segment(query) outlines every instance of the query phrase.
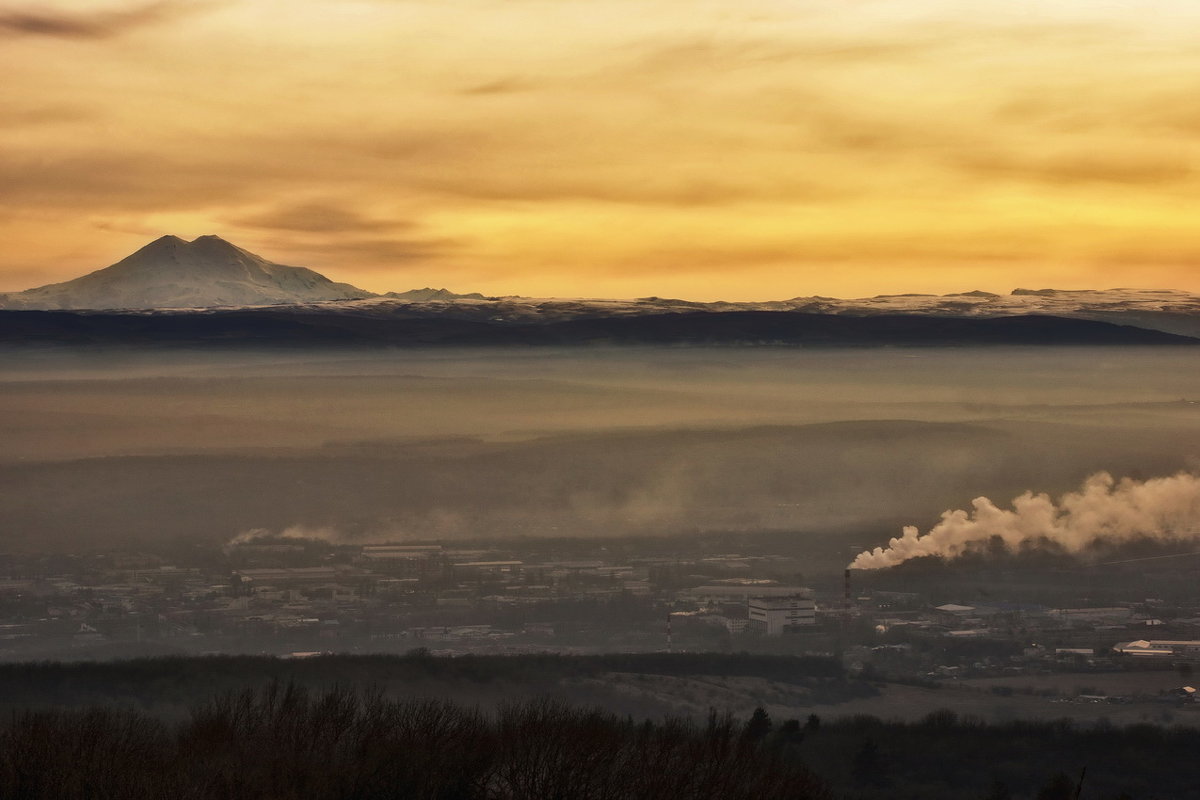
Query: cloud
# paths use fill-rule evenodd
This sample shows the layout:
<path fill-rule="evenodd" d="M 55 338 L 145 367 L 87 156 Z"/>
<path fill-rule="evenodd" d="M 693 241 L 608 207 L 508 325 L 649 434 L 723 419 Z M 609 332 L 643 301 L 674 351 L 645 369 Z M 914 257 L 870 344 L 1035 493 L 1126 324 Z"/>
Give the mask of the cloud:
<path fill-rule="evenodd" d="M 537 84 L 529 79 L 510 77 L 473 85 L 460 90 L 460 94 L 471 96 L 504 95 L 513 94 L 530 91 L 536 88 Z"/>
<path fill-rule="evenodd" d="M 109 213 L 125 211 L 155 211 L 193 208 L 215 202 L 236 202 L 259 188 L 270 173 L 256 175 L 257 187 L 247 183 L 245 171 L 237 167 L 201 163 L 185 156 L 156 156 L 151 153 L 82 151 L 57 157 L 52 154 L 0 154 L 0 183 L 6 187 L 0 206 L 51 206 L 59 209 Z M 171 174 L 171 181 L 163 181 L 163 174 Z"/>
<path fill-rule="evenodd" d="M 41 10 L 0 10 L 0 36 L 20 37 L 24 36 L 90 40 L 103 39 L 118 36 L 131 30 L 167 22 L 211 4 L 195 2 L 174 2 L 160 0 L 123 9 L 72 13 Z"/>
<path fill-rule="evenodd" d="M 992 54 L 1017 48 L 1082 48 L 1111 45 L 1129 40 L 1128 29 L 1109 23 L 1058 23 L 1054 22 L 992 24 L 982 21 L 925 20 L 916 24 L 896 25 L 871 33 L 835 32 L 818 26 L 805 30 L 783 29 L 771 34 L 737 35 L 722 30 L 718 34 L 681 36 L 648 44 L 616 69 L 633 75 L 653 77 L 661 73 L 676 73 L 686 76 L 710 74 L 718 68 L 724 78 L 731 69 L 760 71 L 765 67 L 847 69 L 910 69 L 952 58 L 962 59 L 974 53 Z M 818 75 L 816 83 L 828 76 Z"/>
<path fill-rule="evenodd" d="M 308 202 L 276 207 L 268 210 L 230 219 L 231 223 L 239 226 L 275 230 L 310 232 L 339 232 L 343 233 L 381 231 L 393 231 L 412 227 L 411 223 L 401 220 L 385 220 L 368 217 L 354 210 L 328 202 Z"/>
<path fill-rule="evenodd" d="M 1000 232 L 991 238 L 980 235 L 950 236 L 917 236 L 834 234 L 806 237 L 797 235 L 788 241 L 768 242 L 741 241 L 729 242 L 708 242 L 700 240 L 668 247 L 648 248 L 642 258 L 610 269 L 613 274 L 635 274 L 652 264 L 656 274 L 665 275 L 682 272 L 726 271 L 752 265 L 776 264 L 789 265 L 796 269 L 832 265 L 851 268 L 866 263 L 882 271 L 886 265 L 903 268 L 919 265 L 924 270 L 933 271 L 967 263 L 979 265 L 1019 263 L 1039 255 L 1038 241 L 1024 241 Z"/>
<path fill-rule="evenodd" d="M 904 59 L 920 53 L 933 42 L 926 36 L 910 39 L 861 39 L 814 36 L 800 41 L 785 38 L 757 37 L 730 41 L 709 37 L 684 39 L 668 43 L 657 43 L 631 59 L 622 69 L 631 74 L 643 76 L 669 72 L 690 75 L 714 69 L 756 69 L 766 65 L 788 65 L 798 62 L 816 65 L 840 65 Z"/>
<path fill-rule="evenodd" d="M 781 177 L 767 181 L 726 179 L 696 174 L 645 173 L 638 175 L 629 174 L 632 170 L 614 164 L 608 172 L 579 170 L 577 175 L 568 174 L 566 170 L 532 181 L 520 174 L 506 174 L 501 171 L 475 175 L 446 173 L 413 179 L 413 185 L 448 196 L 478 200 L 516 201 L 541 203 L 584 202 L 673 207 L 699 207 L 727 205 L 751 199 L 829 200 L 846 192 L 804 180 Z"/>
<path fill-rule="evenodd" d="M 1104 472 L 1091 475 L 1078 492 L 1068 493 L 1055 502 L 1048 495 L 1026 492 L 1012 501 L 1012 509 L 1002 509 L 985 496 L 973 499 L 971 510 L 944 511 L 940 522 L 924 535 L 914 526 L 904 526 L 902 536 L 890 540 L 888 546 L 860 553 L 852 563 L 851 568 L 871 569 L 891 567 L 913 558 L 935 556 L 950 560 L 995 541 L 1010 552 L 1020 552 L 1023 548 L 1049 545 L 1077 555 L 1099 542 L 1160 541 L 1196 541 L 1200 522 L 1200 477 L 1187 473 L 1141 481 L 1127 478 L 1117 481 Z"/>
<path fill-rule="evenodd" d="M 0 107 L 0 125 L 10 128 L 19 127 L 32 127 L 85 122 L 96 118 L 96 113 L 79 104 L 42 104 Z"/>
<path fill-rule="evenodd" d="M 960 160 L 957 165 L 980 176 L 1025 180 L 1054 184 L 1104 183 L 1134 185 L 1154 185 L 1186 181 L 1194 176 L 1193 168 L 1187 160 L 1160 154 L 1088 153 L 1048 156 L 1031 155 L 1027 156 L 981 153 L 975 153 Z"/>
<path fill-rule="evenodd" d="M 277 532 L 263 528 L 256 528 L 243 531 L 232 538 L 223 546 L 226 551 L 235 547 L 252 544 L 261 540 L 274 540 L 278 539 L 308 541 L 320 541 L 338 544 L 345 542 L 348 538 L 339 530 L 331 526 L 312 526 L 297 524 L 286 528 Z"/>
<path fill-rule="evenodd" d="M 355 270 L 365 272 L 390 269 L 417 262 L 426 262 L 441 259 L 464 246 L 464 242 L 458 239 L 447 237 L 406 238 L 398 237 L 359 238 L 339 236 L 330 240 L 306 244 L 290 243 L 290 249 L 303 255 L 307 254 L 323 263 L 352 265 Z"/>
<path fill-rule="evenodd" d="M 998 6 L 924 0 L 900 10 L 888 2 L 853 3 L 854 14 L 826 2 L 753 1 L 736 9 L 674 0 L 650 5 L 621 1 L 331 3 L 326 0 L 0 0 L 0 44 L 9 44 L 0 94 L 1 271 L 40 263 L 60 276 L 67 268 L 63 247 L 79 254 L 120 252 L 140 229 L 199 234 L 213 230 L 304 264 L 308 255 L 351 269 L 429 263 L 473 272 L 480 283 L 511 274 L 509 290 L 525 293 L 525 280 L 555 294 L 606 293 L 618 275 L 623 293 L 713 295 L 717 272 L 737 266 L 769 294 L 862 292 L 872 279 L 947 291 L 975 285 L 998 291 L 1067 264 L 1073 277 L 1104 261 L 1106 247 L 1137 251 L 1140 239 L 1156 239 L 1164 253 L 1194 246 L 1185 194 L 1197 183 L 1199 116 L 1190 107 L 1200 55 L 1180 23 L 1159 39 L 1146 19 L 1057 6 L 1034 19 Z M 15 36 L 39 42 L 101 41 L 141 31 L 120 46 L 16 47 Z M 1136 284 L 1134 271 L 1118 258 L 1103 281 Z M 171 19 L 213 5 L 218 12 L 174 26 Z M 1196 286 L 1195 273 L 1179 268 L 1174 285 Z M 121 226 L 100 237 L 96 219 Z M 841 269 L 801 268 L 837 262 Z"/>

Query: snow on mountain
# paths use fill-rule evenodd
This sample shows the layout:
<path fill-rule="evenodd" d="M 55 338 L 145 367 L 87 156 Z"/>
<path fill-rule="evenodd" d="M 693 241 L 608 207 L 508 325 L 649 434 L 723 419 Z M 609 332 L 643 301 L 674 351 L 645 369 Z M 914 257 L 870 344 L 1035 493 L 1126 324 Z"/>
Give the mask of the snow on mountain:
<path fill-rule="evenodd" d="M 433 310 L 436 304 L 437 313 L 517 322 L 550 321 L 595 317 L 697 312 L 787 311 L 848 316 L 902 315 L 991 318 L 1034 315 L 1089 319 L 1200 337 L 1200 295 L 1171 290 L 1116 289 L 1084 291 L 1018 289 L 1007 295 L 976 291 L 943 295 L 911 294 L 848 299 L 814 296 L 762 302 L 699 302 L 653 297 L 628 300 L 579 299 L 495 298 L 485 302 L 459 300 L 452 303 L 402 304 L 407 311 Z M 376 312 L 399 308 L 393 299 L 350 304 L 356 306 L 371 304 Z"/>
<path fill-rule="evenodd" d="M 210 309 L 274 306 L 368 317 L 439 317 L 496 324 L 550 323 L 602 318 L 700 312 L 780 311 L 842 316 L 900 315 L 989 318 L 1036 315 L 1086 319 L 1200 337 L 1200 296 L 1181 291 L 1130 289 L 1090 290 L 1017 289 L 1006 296 L 977 290 L 945 295 L 904 294 L 848 299 L 814 296 L 762 302 L 700 302 L 657 297 L 631 299 L 486 297 L 478 293 L 457 294 L 446 289 L 424 288 L 378 295 L 330 279 L 310 269 L 275 264 L 215 236 L 202 236 L 190 242 L 166 235 L 114 265 L 70 281 L 0 296 L 0 309 L 59 310 L 128 310 L 143 313 L 185 309 L 200 313 Z"/>
<path fill-rule="evenodd" d="M 1024 315 L 1039 315 L 1086 319 L 1153 329 L 1190 336 L 1200 335 L 1200 296 L 1186 292 L 1173 290 L 1120 289 L 1094 290 L 1016 289 L 1009 295 L 999 295 L 979 291 L 945 295 L 889 295 L 858 299 L 796 298 L 785 303 L 790 310 L 847 315 L 908 314 L 949 317 L 978 317 L 989 318 Z"/>
<path fill-rule="evenodd" d="M 210 234 L 189 242 L 175 236 L 162 236 L 114 265 L 69 281 L 0 296 L 0 308 L 40 310 L 65 309 L 169 309 L 316 302 L 369 298 L 375 295 L 345 283 L 334 282 L 313 270 L 276 264 Z"/>
<path fill-rule="evenodd" d="M 962 318 L 993 318 L 1023 316 L 1049 316 L 1100 321 L 1200 338 L 1200 296 L 1181 291 L 1125 289 L 1076 291 L 1064 290 L 1016 290 L 1007 296 L 977 291 L 943 295 L 921 294 L 887 295 L 866 298 L 844 299 L 817 296 L 758 302 L 701 302 L 655 297 L 632 299 L 577 298 L 540 298 L 517 296 L 485 297 L 477 293 L 457 294 L 444 290 L 422 289 L 336 303 L 299 303 L 291 306 L 298 310 L 365 317 L 422 318 L 444 318 L 499 324 L 547 324 L 577 320 L 669 314 L 771 311 L 858 317 L 881 316 L 904 316 Z"/>
<path fill-rule="evenodd" d="M 556 322 L 579 319 L 695 312 L 784 311 L 845 316 L 903 315 L 989 318 L 1036 315 L 1088 319 L 1147 328 L 1200 337 L 1200 296 L 1180 291 L 1125 289 L 1083 291 L 1018 289 L 1007 295 L 976 291 L 944 295 L 912 294 L 846 299 L 815 296 L 763 302 L 701 302 L 655 297 L 632 299 L 499 297 L 485 298 L 477 294 L 455 295 L 437 290 L 415 290 L 326 307 L 331 312 L 370 316 L 438 316 L 506 323 Z"/>

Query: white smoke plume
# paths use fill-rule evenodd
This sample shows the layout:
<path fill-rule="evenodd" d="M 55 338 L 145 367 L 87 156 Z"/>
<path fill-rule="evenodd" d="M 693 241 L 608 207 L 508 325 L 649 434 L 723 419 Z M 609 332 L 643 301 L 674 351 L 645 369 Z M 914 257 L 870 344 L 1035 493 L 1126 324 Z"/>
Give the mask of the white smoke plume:
<path fill-rule="evenodd" d="M 1126 478 L 1116 482 L 1107 472 L 1090 476 L 1078 492 L 1067 493 L 1056 504 L 1048 495 L 1026 492 L 1012 501 L 1012 510 L 999 508 L 985 496 L 972 500 L 972 510 L 943 511 L 941 521 L 923 536 L 915 526 L 904 526 L 902 536 L 891 539 L 887 546 L 860 553 L 849 566 L 856 569 L 876 569 L 894 566 L 913 558 L 936 555 L 950 560 L 997 537 L 1011 553 L 1044 541 L 1075 555 L 1100 540 L 1116 542 L 1140 539 L 1175 540 L 1200 540 L 1200 477 L 1185 472 L 1142 482 Z"/>
<path fill-rule="evenodd" d="M 262 528 L 257 528 L 243 531 L 226 542 L 223 548 L 228 549 L 235 546 L 249 544 L 261 539 L 280 539 L 319 540 L 337 543 L 343 539 L 340 532 L 331 527 L 309 527 L 301 525 L 295 525 L 278 532 Z"/>

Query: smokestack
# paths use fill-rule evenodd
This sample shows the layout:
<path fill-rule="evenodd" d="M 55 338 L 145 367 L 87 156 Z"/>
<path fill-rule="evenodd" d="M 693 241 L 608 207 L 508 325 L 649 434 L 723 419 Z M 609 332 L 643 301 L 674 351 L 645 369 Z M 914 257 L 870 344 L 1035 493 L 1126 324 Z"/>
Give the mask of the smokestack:
<path fill-rule="evenodd" d="M 848 568 L 844 570 L 844 607 L 847 612 L 851 609 L 851 570 Z"/>
<path fill-rule="evenodd" d="M 1200 539 L 1200 477 L 1183 472 L 1172 476 L 1139 481 L 1126 478 L 1116 482 L 1108 473 L 1098 473 L 1088 478 L 1081 489 L 1053 501 L 1048 495 L 1027 492 L 1013 500 L 1011 509 L 1002 509 L 985 497 L 973 499 L 970 510 L 944 511 L 940 522 L 924 535 L 914 526 L 905 526 L 902 536 L 890 540 L 888 546 L 859 554 L 850 566 L 861 570 L 894 566 L 915 557 L 932 556 L 951 559 L 998 539 L 1010 553 L 1045 541 L 1069 553 L 1079 554 L 1100 541 L 1123 542 L 1137 540 L 1179 541 Z"/>
<path fill-rule="evenodd" d="M 668 612 L 666 631 L 666 644 L 668 653 L 672 651 L 672 641 L 671 618 L 670 612 Z"/>

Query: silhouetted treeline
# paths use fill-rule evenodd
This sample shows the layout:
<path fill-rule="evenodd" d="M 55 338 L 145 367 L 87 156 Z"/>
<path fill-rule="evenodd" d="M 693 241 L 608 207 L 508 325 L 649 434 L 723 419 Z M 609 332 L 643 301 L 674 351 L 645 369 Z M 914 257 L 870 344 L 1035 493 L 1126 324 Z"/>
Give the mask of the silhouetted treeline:
<path fill-rule="evenodd" d="M 262 798 L 301 800 L 396 798 L 586 798 L 593 800 L 712 798 L 716 800 L 801 800 L 832 797 L 823 785 L 797 761 L 766 745 L 754 726 L 713 714 L 706 726 L 679 720 L 640 723 L 597 711 L 578 710 L 550 702 L 506 705 L 493 716 L 439 701 L 399 701 L 342 690 L 316 694 L 293 684 L 274 683 L 262 690 L 225 695 L 196 708 L 188 721 L 174 727 L 141 713 L 109 710 L 24 712 L 15 716 L 0 735 L 0 797 L 37 799 Z"/>
<path fill-rule="evenodd" d="M 73 707 L 96 705 L 182 710 L 213 695 L 279 680 L 322 689 L 336 685 L 371 686 L 411 695 L 415 684 L 445 696 L 472 684 L 522 690 L 525 694 L 548 692 L 565 679 L 598 676 L 614 672 L 660 675 L 752 676 L 787 682 L 831 682 L 858 697 L 870 687 L 842 683 L 843 668 L 834 659 L 821 657 L 702 653 L 660 653 L 593 655 L 531 655 L 509 656 L 466 655 L 452 658 L 433 657 L 418 648 L 407 655 L 333 655 L 294 660 L 248 656 L 170 657 L 108 662 L 56 662 L 0 664 L 0 708 Z"/>
<path fill-rule="evenodd" d="M 934 712 L 917 723 L 886 722 L 870 716 L 859 716 L 807 726 L 801 741 L 789 744 L 784 750 L 808 764 L 836 789 L 861 800 L 1006 800 L 1075 800 L 1080 773 L 1087 768 L 1080 800 L 1187 800 L 1200 797 L 1195 754 L 1200 751 L 1200 729 L 1143 724 L 1119 727 L 1103 723 L 1084 726 L 1065 719 L 1054 721 L 1017 721 L 993 725 L 945 710 Z"/>
<path fill-rule="evenodd" d="M 830 659 L 716 654 L 626 654 L 606 656 L 470 656 L 440 659 L 418 651 L 405 656 L 329 656 L 299 660 L 252 657 L 167 658 L 121 662 L 0 665 L 0 760 L 0 797 L 260 797 L 266 781 L 280 784 L 270 797 L 650 797 L 829 796 L 803 782 L 805 794 L 772 794 L 783 781 L 809 779 L 804 767 L 830 786 L 834 796 L 870 800 L 1035 800 L 1073 800 L 1080 772 L 1088 768 L 1081 800 L 1200 800 L 1193 760 L 1200 747 L 1200 732 L 1192 728 L 1020 721 L 994 725 L 941 710 L 916 723 L 887 722 L 866 715 L 838 720 L 836 704 L 786 720 L 758 711 L 742 725 L 722 716 L 662 722 L 664 710 L 648 705 L 605 705 L 618 713 L 580 711 L 608 695 L 562 692 L 563 684 L 608 685 L 611 674 L 758 676 L 853 694 L 868 684 L 845 680 Z M 529 788 L 532 773 L 560 788 Z M 370 694 L 355 694 L 336 687 L 371 687 Z M 385 783 L 396 788 L 391 795 L 371 794 Z"/>
<path fill-rule="evenodd" d="M 761 707 L 745 723 L 713 712 L 705 723 L 676 719 L 641 721 L 545 700 L 504 705 L 491 714 L 446 701 L 388 699 L 378 692 L 316 691 L 275 681 L 258 690 L 228 693 L 194 707 L 186 720 L 172 725 L 143 712 L 109 709 L 16 712 L 0 728 L 0 797 L 29 799 L 260 798 L 299 800 L 398 798 L 586 798 L 590 800 L 714 798 L 902 800 L 1020 800 L 1185 800 L 1200 797 L 1193 758 L 1200 741 L 1200 730 L 1146 725 L 1077 727 L 1066 720 L 989 725 L 940 710 L 915 723 L 886 722 L 867 716 L 824 722 L 816 715 L 775 724 Z"/>

